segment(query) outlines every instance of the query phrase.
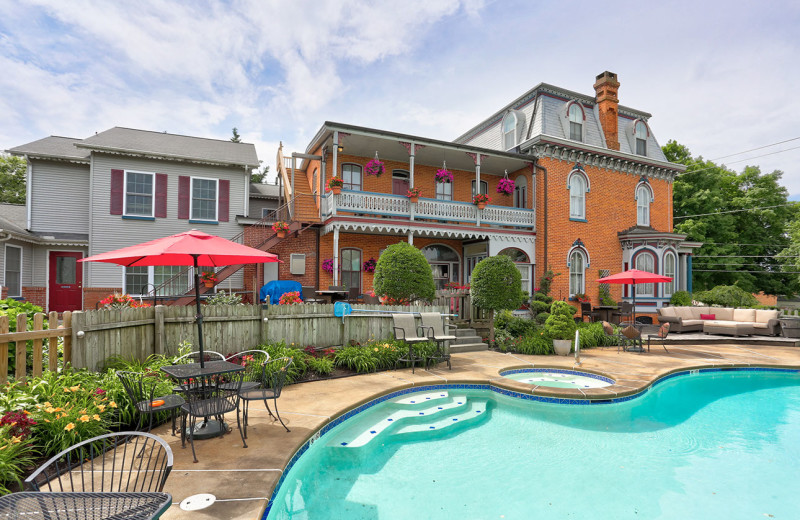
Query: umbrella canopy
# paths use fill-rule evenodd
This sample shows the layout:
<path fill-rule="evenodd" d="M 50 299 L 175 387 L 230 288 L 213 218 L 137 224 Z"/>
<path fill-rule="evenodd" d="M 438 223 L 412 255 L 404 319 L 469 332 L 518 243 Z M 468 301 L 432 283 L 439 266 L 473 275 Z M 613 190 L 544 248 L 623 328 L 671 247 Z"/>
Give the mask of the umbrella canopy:
<path fill-rule="evenodd" d="M 276 262 L 280 261 L 276 255 L 240 244 L 196 230 L 192 230 L 132 246 L 84 258 L 78 262 L 88 261 L 112 263 L 125 266 L 193 266 L 195 282 L 196 318 L 201 367 L 204 366 L 202 320 L 199 290 L 199 267 L 213 267 L 238 264 Z"/>
<path fill-rule="evenodd" d="M 673 278 L 635 269 L 631 269 L 626 271 L 607 276 L 596 280 L 597 282 L 604 283 L 629 284 L 671 282 Z M 636 317 L 636 292 L 634 289 L 633 294 L 633 309 L 632 313 L 633 323 L 635 323 Z"/>

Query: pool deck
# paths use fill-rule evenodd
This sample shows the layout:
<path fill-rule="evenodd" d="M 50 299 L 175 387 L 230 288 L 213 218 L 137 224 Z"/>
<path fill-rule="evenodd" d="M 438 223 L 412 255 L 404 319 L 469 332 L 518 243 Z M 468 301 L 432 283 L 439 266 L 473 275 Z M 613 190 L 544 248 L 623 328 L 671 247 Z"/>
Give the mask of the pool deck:
<path fill-rule="evenodd" d="M 443 364 L 429 371 L 405 369 L 288 386 L 279 400 L 281 415 L 291 430 L 288 434 L 279 422 L 271 420 L 264 407 L 255 402 L 251 406 L 247 449 L 243 449 L 234 414 L 225 417 L 234 430 L 220 438 L 195 441 L 199 464 L 192 463 L 191 447 L 181 448 L 180 438 L 172 436 L 166 424 L 153 431 L 169 442 L 175 455 L 174 468 L 164 489 L 173 495 L 173 505 L 162 518 L 167 519 L 258 519 L 285 466 L 299 447 L 326 423 L 353 407 L 386 393 L 415 386 L 449 383 L 489 383 L 512 390 L 556 397 L 605 399 L 633 394 L 644 390 L 656 379 L 671 372 L 704 367 L 758 366 L 800 368 L 800 347 L 737 344 L 687 345 L 668 345 L 669 353 L 658 344 L 648 353 L 617 352 L 617 347 L 585 350 L 581 355 L 581 367 L 576 367 L 574 356 L 530 356 L 489 351 L 453 354 L 451 371 Z M 536 388 L 498 376 L 501 370 L 527 367 L 550 367 L 579 369 L 605 375 L 617 381 L 613 386 L 585 390 L 541 387 Z M 190 512 L 180 510 L 179 503 L 185 498 L 200 493 L 210 493 L 218 497 L 215 504 L 203 510 Z"/>

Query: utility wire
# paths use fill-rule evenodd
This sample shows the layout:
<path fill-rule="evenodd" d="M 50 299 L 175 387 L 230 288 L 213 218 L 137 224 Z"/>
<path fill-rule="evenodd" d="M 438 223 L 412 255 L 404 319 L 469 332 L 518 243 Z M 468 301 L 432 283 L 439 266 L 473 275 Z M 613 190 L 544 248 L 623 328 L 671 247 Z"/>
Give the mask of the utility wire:
<path fill-rule="evenodd" d="M 800 139 L 800 137 L 796 137 L 790 139 L 770 144 L 748 150 L 731 154 L 713 159 L 710 161 L 715 161 L 729 157 L 751 152 L 789 142 L 794 141 Z"/>
<path fill-rule="evenodd" d="M 756 263 L 729 263 L 707 262 L 703 262 L 699 265 L 700 267 L 719 266 L 773 266 L 776 264 Z"/>
<path fill-rule="evenodd" d="M 790 256 L 784 256 L 778 257 L 775 255 L 770 255 L 766 254 L 764 255 L 693 255 L 693 258 L 777 258 L 781 259 L 786 258 L 800 258 L 800 255 Z"/>
<path fill-rule="evenodd" d="M 741 162 L 749 161 L 755 159 L 789 151 L 800 149 L 800 146 L 777 151 L 751 157 L 730 162 L 726 164 L 735 164 Z M 686 175 L 692 173 L 696 173 L 709 170 L 716 169 L 725 169 L 727 165 L 715 165 L 715 166 L 694 170 L 682 172 L 676 175 Z"/>
<path fill-rule="evenodd" d="M 765 271 L 743 270 L 712 270 L 694 269 L 693 267 L 692 272 L 705 272 L 728 273 L 743 273 L 766 274 L 800 274 L 800 271 L 796 272 L 782 271 Z"/>
<path fill-rule="evenodd" d="M 790 206 L 800 203 L 800 201 L 793 201 L 785 204 L 769 206 L 749 208 L 733 210 L 729 210 L 709 213 L 683 216 L 674 216 L 672 220 L 690 218 L 702 216 L 709 216 L 714 215 L 735 213 L 763 209 L 767 209 Z"/>

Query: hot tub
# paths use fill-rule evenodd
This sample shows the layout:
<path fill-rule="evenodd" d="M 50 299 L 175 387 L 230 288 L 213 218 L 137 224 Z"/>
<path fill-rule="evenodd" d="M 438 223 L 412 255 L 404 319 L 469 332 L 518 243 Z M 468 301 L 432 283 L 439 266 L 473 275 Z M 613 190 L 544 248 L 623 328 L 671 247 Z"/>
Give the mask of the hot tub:
<path fill-rule="evenodd" d="M 526 368 L 524 369 L 517 369 L 507 370 L 500 372 L 501 376 L 517 381 L 535 386 L 542 386 L 564 388 L 600 388 L 609 386 L 615 384 L 615 381 L 607 377 L 592 373 L 567 369 L 545 368 Z"/>

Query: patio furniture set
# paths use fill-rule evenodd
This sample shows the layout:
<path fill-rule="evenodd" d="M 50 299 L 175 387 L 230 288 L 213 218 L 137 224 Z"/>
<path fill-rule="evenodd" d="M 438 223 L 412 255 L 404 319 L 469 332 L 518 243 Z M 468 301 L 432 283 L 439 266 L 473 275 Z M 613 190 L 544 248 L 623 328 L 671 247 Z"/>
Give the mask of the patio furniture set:
<path fill-rule="evenodd" d="M 443 361 L 447 363 L 448 368 L 452 371 L 451 358 L 446 346 L 446 342 L 455 340 L 456 336 L 449 332 L 457 327 L 445 323 L 446 316 L 439 313 L 417 313 L 421 317 L 421 325 L 416 326 L 416 313 L 392 313 L 393 328 L 395 339 L 405 341 L 409 346 L 408 353 L 398 359 L 395 365 L 395 369 L 400 362 L 407 362 L 411 364 L 413 374 L 417 362 L 421 363 L 427 368 L 431 363 L 436 364 Z M 413 345 L 418 343 L 432 341 L 436 343 L 436 351 L 424 358 L 416 354 L 413 349 Z"/>
<path fill-rule="evenodd" d="M 693 332 L 701 331 L 707 334 L 722 334 L 738 336 L 755 335 L 778 336 L 781 332 L 780 311 L 765 309 L 746 309 L 700 306 L 677 306 L 675 307 L 664 307 L 658 310 L 658 322 L 663 323 L 670 323 L 675 332 Z"/>

